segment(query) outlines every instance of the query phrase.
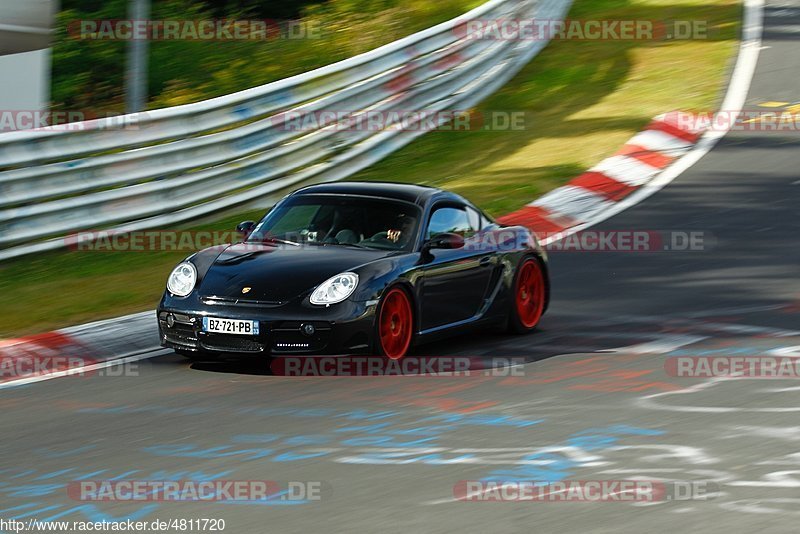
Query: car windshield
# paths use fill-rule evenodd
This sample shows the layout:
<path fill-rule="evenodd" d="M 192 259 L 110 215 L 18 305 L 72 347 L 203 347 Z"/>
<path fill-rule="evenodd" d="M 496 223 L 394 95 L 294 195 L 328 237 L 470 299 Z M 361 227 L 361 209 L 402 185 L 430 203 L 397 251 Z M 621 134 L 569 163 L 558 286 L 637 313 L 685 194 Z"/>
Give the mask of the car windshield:
<path fill-rule="evenodd" d="M 410 250 L 417 234 L 420 212 L 417 206 L 405 202 L 353 196 L 327 195 L 297 195 L 283 201 L 267 214 L 248 237 L 247 242 L 263 242 L 270 241 L 289 244 L 336 245 L 389 250 Z"/>

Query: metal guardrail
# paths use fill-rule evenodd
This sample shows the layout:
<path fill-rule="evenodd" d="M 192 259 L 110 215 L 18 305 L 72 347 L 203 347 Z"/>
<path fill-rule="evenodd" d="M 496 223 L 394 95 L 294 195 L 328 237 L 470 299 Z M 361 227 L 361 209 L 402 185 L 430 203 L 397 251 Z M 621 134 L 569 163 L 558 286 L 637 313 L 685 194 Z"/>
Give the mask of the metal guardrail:
<path fill-rule="evenodd" d="M 291 187 L 345 178 L 392 153 L 429 129 L 394 123 L 379 131 L 341 128 L 338 124 L 321 125 L 313 130 L 286 128 L 286 116 L 302 119 L 327 110 L 347 110 L 353 120 L 367 113 L 415 110 L 434 117 L 438 124 L 447 122 L 444 111 L 467 110 L 503 85 L 548 43 L 543 40 L 479 40 L 463 31 L 466 21 L 476 19 L 563 19 L 572 0 L 491 0 L 462 16 L 355 57 L 307 73 L 218 98 L 140 114 L 136 129 L 114 129 L 119 119 L 103 119 L 82 123 L 80 129 L 23 131 L 0 134 L 0 177 L 0 260 L 65 246 L 71 233 L 86 229 L 126 232 L 174 224 L 259 199 L 265 203 L 277 200 Z"/>

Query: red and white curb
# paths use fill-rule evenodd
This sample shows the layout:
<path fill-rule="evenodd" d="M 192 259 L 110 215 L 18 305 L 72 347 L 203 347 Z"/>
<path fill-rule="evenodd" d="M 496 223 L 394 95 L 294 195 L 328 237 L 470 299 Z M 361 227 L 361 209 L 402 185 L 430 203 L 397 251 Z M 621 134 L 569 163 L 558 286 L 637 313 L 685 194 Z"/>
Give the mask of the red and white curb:
<path fill-rule="evenodd" d="M 569 182 L 518 210 L 497 219 L 504 224 L 523 225 L 542 235 L 558 234 L 593 220 L 600 214 L 613 208 L 624 199 L 656 178 L 659 174 L 696 145 L 703 132 L 697 125 L 688 126 L 686 121 L 679 121 L 677 114 L 671 113 L 656 117 L 645 129 L 634 136 L 615 154 Z"/>
<path fill-rule="evenodd" d="M 154 311 L 149 311 L 90 323 L 41 334 L 37 334 L 13 339 L 0 340 L 0 390 L 64 376 L 83 375 L 109 367 L 149 358 L 170 351 L 160 348 Z"/>

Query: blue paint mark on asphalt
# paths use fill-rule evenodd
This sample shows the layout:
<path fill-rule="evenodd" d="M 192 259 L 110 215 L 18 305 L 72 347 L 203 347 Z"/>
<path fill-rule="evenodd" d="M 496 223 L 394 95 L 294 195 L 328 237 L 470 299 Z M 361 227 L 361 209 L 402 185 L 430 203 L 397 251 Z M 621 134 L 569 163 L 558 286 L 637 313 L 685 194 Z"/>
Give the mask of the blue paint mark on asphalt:
<path fill-rule="evenodd" d="M 386 422 L 384 423 L 380 423 L 369 425 L 351 426 L 338 428 L 333 431 L 337 433 L 350 432 L 361 432 L 370 433 L 383 432 L 390 427 L 391 423 Z"/>
<path fill-rule="evenodd" d="M 384 463 L 392 459 L 403 458 L 402 463 L 419 462 L 436 465 L 472 460 L 476 457 L 471 454 L 462 454 L 455 458 L 446 458 L 439 454 L 431 454 L 430 449 L 438 446 L 438 440 L 449 433 L 472 426 L 504 427 L 511 429 L 527 429 L 544 421 L 540 419 L 530 420 L 495 414 L 486 415 L 449 413 L 432 415 L 416 422 L 417 426 L 407 427 L 396 420 L 405 414 L 394 410 L 374 411 L 359 409 L 339 412 L 326 408 L 314 408 L 310 409 L 245 407 L 238 410 L 242 414 L 262 416 L 326 417 L 338 422 L 338 427 L 324 434 L 295 435 L 261 434 L 242 434 L 231 437 L 228 443 L 210 448 L 195 444 L 169 444 L 144 447 L 144 452 L 161 456 L 185 457 L 209 459 L 233 456 L 247 460 L 268 459 L 275 462 L 291 462 L 328 456 L 343 447 L 366 447 L 396 449 L 401 451 L 370 451 L 359 454 L 358 461 Z M 330 448 L 301 450 L 296 447 L 326 446 Z M 259 444 L 269 444 L 270 448 L 259 448 Z M 588 443 L 589 437 L 582 439 Z"/>
<path fill-rule="evenodd" d="M 335 415 L 334 410 L 322 408 L 310 409 L 286 408 L 272 408 L 250 407 L 245 407 L 237 410 L 235 413 L 262 416 L 283 416 L 306 417 L 326 417 Z"/>
<path fill-rule="evenodd" d="M 400 412 L 392 411 L 370 412 L 362 410 L 356 410 L 337 414 L 334 417 L 358 420 L 366 420 L 370 421 L 391 418 L 401 415 Z"/>
<path fill-rule="evenodd" d="M 8 512 L 12 512 L 18 510 L 22 510 L 37 506 L 37 504 L 35 503 L 27 503 L 25 504 L 16 506 L 0 510 L 0 513 L 4 514 Z M 14 516 L 11 517 L 14 518 Z"/>
<path fill-rule="evenodd" d="M 234 449 L 227 445 L 205 448 L 190 444 L 184 445 L 160 445 L 145 447 L 141 450 L 159 456 L 165 456 L 209 459 L 218 458 L 222 458 L 241 455 L 247 455 L 252 459 L 267 457 L 273 453 L 273 449 L 256 448 L 238 449 Z"/>
<path fill-rule="evenodd" d="M 207 473 L 203 471 L 162 471 L 164 470 L 151 473 L 148 478 L 150 479 L 175 481 L 184 480 L 192 480 L 202 482 L 217 480 L 234 472 L 233 470 L 226 470 L 214 473 Z"/>
<path fill-rule="evenodd" d="M 36 480 L 45 480 L 57 477 L 71 472 L 75 470 L 75 468 L 69 468 L 51 472 L 41 476 L 37 477 Z"/>
<path fill-rule="evenodd" d="M 322 457 L 328 454 L 328 451 L 313 452 L 305 453 L 295 453 L 290 451 L 283 453 L 279 454 L 273 458 L 273 461 L 278 462 L 288 462 L 314 458 Z"/>
<path fill-rule="evenodd" d="M 37 472 L 34 470 L 27 470 L 23 472 L 10 477 L 10 478 L 15 479 L 31 475 Z"/>
<path fill-rule="evenodd" d="M 27 513 L 15 515 L 10 519 L 19 520 L 29 517 L 36 517 L 43 513 L 60 508 L 61 508 L 61 505 L 52 505 L 43 508 L 39 508 L 34 510 Z"/>
<path fill-rule="evenodd" d="M 581 463 L 558 452 L 531 453 L 520 460 L 526 464 L 506 470 L 495 470 L 481 480 L 496 482 L 527 481 L 534 481 L 551 482 L 563 480 L 573 475 L 575 469 L 581 467 Z M 663 431 L 624 425 L 614 425 L 603 428 L 591 428 L 572 434 L 561 446 L 578 448 L 589 451 L 606 449 L 615 446 L 623 436 L 655 436 L 664 435 Z"/>
<path fill-rule="evenodd" d="M 265 443 L 272 442 L 278 440 L 282 436 L 275 434 L 248 434 L 244 435 L 236 435 L 231 438 L 231 441 L 238 443 Z"/>
<path fill-rule="evenodd" d="M 431 420 L 441 420 L 445 422 L 458 423 L 466 425 L 489 426 L 509 426 L 523 428 L 542 423 L 545 419 L 527 420 L 514 418 L 504 415 L 498 415 L 462 414 L 454 413 L 452 414 L 442 414 L 422 419 L 422 421 Z"/>
<path fill-rule="evenodd" d="M 347 446 L 370 446 L 379 447 L 402 448 L 406 448 L 426 446 L 432 446 L 435 438 L 431 437 L 410 441 L 401 442 L 393 440 L 396 438 L 390 436 L 368 436 L 364 437 L 359 437 L 343 440 L 340 444 Z"/>
<path fill-rule="evenodd" d="M 81 513 L 91 522 L 124 522 L 129 520 L 136 521 L 144 518 L 159 508 L 159 504 L 150 504 L 142 506 L 136 511 L 127 515 L 121 516 L 114 516 L 103 513 L 93 504 L 84 504 L 71 507 L 54 515 L 40 519 L 44 522 L 50 522 L 75 513 Z"/>
<path fill-rule="evenodd" d="M 59 504 L 47 505 L 42 502 L 30 502 L 0 510 L 0 516 L 16 520 L 29 517 L 34 517 L 43 522 L 51 521 L 74 514 L 82 514 L 86 520 L 94 522 L 104 520 L 109 522 L 135 520 L 145 517 L 160 507 L 158 503 L 150 503 L 142 506 L 127 515 L 116 517 L 102 513 L 96 505 L 87 503 L 69 506 Z M 40 473 L 35 470 L 26 470 L 10 475 L 7 479 L 16 480 L 34 475 L 31 479 L 35 481 L 53 480 L 53 483 L 35 484 L 10 484 L 6 482 L 0 483 L 0 493 L 6 498 L 31 498 L 65 494 L 65 487 L 68 482 L 76 480 L 89 480 L 108 471 L 108 468 L 82 473 L 76 472 L 75 467 Z M 178 471 L 163 471 L 149 472 L 145 478 L 156 480 L 185 480 L 208 481 L 219 479 L 231 474 L 234 470 L 226 470 L 212 473 L 201 471 L 182 470 Z M 129 470 L 113 476 L 108 476 L 103 479 L 112 481 L 126 479 L 143 471 L 139 470 Z M 46 514 L 54 511 L 58 512 L 44 518 Z M 13 470 L 3 470 L 4 475 Z"/>
<path fill-rule="evenodd" d="M 45 457 L 52 458 L 60 458 L 80 454 L 96 448 L 96 445 L 86 445 L 88 446 L 79 447 L 65 451 L 53 451 L 49 449 L 37 449 L 34 451 Z"/>
<path fill-rule="evenodd" d="M 539 462 L 540 466 L 531 464 L 518 466 L 510 470 L 496 470 L 482 480 L 487 481 L 502 482 L 518 480 L 555 481 L 564 479 L 574 474 L 571 470 L 580 464 L 559 454 L 553 453 L 534 453 L 522 457 L 522 462 Z"/>
<path fill-rule="evenodd" d="M 123 480 L 135 474 L 140 472 L 140 470 L 136 469 L 138 470 L 134 470 L 128 471 L 114 477 L 107 479 L 112 481 L 119 480 Z"/>
<path fill-rule="evenodd" d="M 303 445 L 321 445 L 330 443 L 331 439 L 330 437 L 322 435 L 300 435 L 296 436 L 293 436 L 286 439 L 285 442 L 288 445 L 300 446 Z"/>
<path fill-rule="evenodd" d="M 56 484 L 29 484 L 16 486 L 2 493 L 9 497 L 38 497 L 53 494 L 59 492 L 63 492 L 64 488 L 63 482 Z"/>

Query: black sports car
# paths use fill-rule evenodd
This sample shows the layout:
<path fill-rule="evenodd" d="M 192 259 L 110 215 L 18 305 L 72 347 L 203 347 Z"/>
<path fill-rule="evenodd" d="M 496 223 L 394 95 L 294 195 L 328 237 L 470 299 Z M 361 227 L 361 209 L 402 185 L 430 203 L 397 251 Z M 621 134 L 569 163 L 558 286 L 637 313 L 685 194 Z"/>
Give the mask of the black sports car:
<path fill-rule="evenodd" d="M 269 355 L 310 354 L 380 354 L 394 359 L 403 357 L 414 344 L 482 323 L 498 323 L 519 334 L 533 330 L 546 308 L 549 294 L 546 254 L 533 234 L 525 227 L 502 227 L 461 196 L 435 188 L 391 183 L 342 182 L 305 187 L 285 197 L 259 222 L 245 221 L 236 228 L 245 235 L 241 243 L 204 249 L 183 260 L 171 273 L 157 312 L 161 343 L 191 358 L 216 353 L 253 353 Z"/>

